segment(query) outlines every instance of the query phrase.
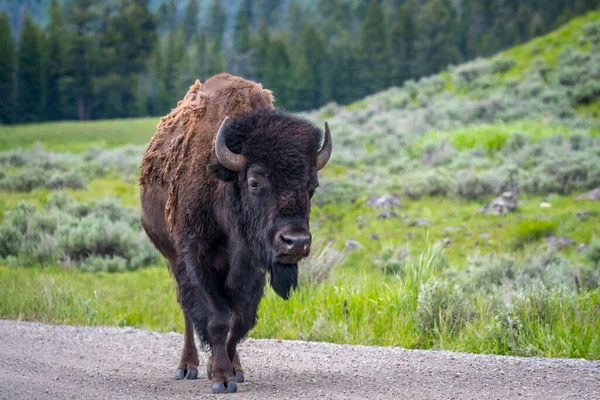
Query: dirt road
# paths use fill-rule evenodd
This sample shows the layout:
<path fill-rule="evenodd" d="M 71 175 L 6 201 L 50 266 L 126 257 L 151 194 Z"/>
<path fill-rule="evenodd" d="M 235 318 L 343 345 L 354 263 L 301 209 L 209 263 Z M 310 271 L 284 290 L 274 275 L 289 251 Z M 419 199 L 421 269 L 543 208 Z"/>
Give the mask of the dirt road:
<path fill-rule="evenodd" d="M 174 376 L 182 339 L 180 334 L 162 334 L 133 329 L 50 326 L 36 323 L 0 321 L 0 398 L 13 400 L 28 399 L 193 399 L 222 397 L 240 399 L 549 399 L 600 399 L 600 361 L 535 359 L 475 355 L 433 351 L 420 351 L 389 348 L 271 340 L 247 340 L 239 351 L 246 366 L 246 382 L 238 385 L 238 394 L 212 395 L 203 367 L 196 381 L 175 381 Z"/>

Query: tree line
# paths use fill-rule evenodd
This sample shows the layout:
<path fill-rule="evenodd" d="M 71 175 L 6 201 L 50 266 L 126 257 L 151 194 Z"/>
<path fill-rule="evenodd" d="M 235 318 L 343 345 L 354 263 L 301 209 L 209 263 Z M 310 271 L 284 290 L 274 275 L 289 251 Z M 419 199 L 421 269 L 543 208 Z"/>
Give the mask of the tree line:
<path fill-rule="evenodd" d="M 308 110 L 332 101 L 344 104 L 392 86 L 438 72 L 449 65 L 488 55 L 548 32 L 573 17 L 600 6 L 600 0 L 563 0 L 526 2 L 514 0 L 319 0 L 312 2 L 265 0 L 242 0 L 226 2 L 215 0 L 188 0 L 182 9 L 175 0 L 164 1 L 155 14 L 150 10 L 148 0 L 124 0 L 100 2 L 91 0 L 51 0 L 46 25 L 37 25 L 26 12 L 18 32 L 13 32 L 7 12 L 0 14 L 0 120 L 3 124 L 36 122 L 47 120 L 117 118 L 165 114 L 180 100 L 195 79 L 203 80 L 216 73 L 225 71 L 259 81 L 274 92 L 279 107 L 295 110 Z"/>

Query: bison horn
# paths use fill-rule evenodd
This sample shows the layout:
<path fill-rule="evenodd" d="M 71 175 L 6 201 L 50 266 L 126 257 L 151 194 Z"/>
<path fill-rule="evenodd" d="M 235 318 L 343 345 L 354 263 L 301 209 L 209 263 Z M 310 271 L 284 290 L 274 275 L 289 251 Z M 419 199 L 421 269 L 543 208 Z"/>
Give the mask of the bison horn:
<path fill-rule="evenodd" d="M 325 128 L 324 141 L 322 147 L 317 156 L 317 169 L 319 170 L 323 168 L 327 163 L 331 155 L 332 149 L 332 142 L 329 127 L 327 122 L 325 122 Z"/>
<path fill-rule="evenodd" d="M 223 166 L 228 169 L 232 171 L 239 171 L 244 168 L 246 160 L 243 155 L 234 153 L 227 147 L 225 139 L 225 130 L 228 117 L 225 117 L 220 127 L 216 137 L 215 148 L 216 157 Z"/>

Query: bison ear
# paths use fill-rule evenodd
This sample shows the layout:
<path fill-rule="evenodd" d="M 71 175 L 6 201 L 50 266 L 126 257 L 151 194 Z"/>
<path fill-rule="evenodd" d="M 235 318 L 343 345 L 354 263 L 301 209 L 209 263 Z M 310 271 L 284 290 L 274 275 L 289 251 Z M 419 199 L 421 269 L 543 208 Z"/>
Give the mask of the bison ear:
<path fill-rule="evenodd" d="M 228 182 L 235 180 L 237 176 L 237 173 L 226 168 L 217 161 L 212 163 L 207 166 L 207 171 L 218 179 L 223 181 Z"/>

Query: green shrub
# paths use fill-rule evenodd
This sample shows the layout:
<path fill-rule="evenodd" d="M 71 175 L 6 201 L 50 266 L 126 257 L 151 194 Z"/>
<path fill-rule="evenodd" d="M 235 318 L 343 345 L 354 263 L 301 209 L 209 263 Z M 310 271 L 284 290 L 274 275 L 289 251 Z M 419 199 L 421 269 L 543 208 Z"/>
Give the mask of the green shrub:
<path fill-rule="evenodd" d="M 538 194 L 548 194 L 553 193 L 566 195 L 578 190 L 596 188 L 600 183 L 600 165 L 597 161 L 597 156 L 592 153 L 585 153 L 579 152 L 565 153 L 564 151 L 553 154 L 541 147 L 540 148 L 540 153 L 534 156 L 539 159 L 534 162 L 540 162 L 530 172 L 521 183 L 521 188 L 526 192 Z"/>
<path fill-rule="evenodd" d="M 472 308 L 466 296 L 458 285 L 454 285 L 447 281 L 437 278 L 433 278 L 422 285 L 419 293 L 416 314 L 416 321 L 419 327 L 428 333 L 441 332 L 452 332 L 463 326 L 468 320 L 472 312 Z"/>
<path fill-rule="evenodd" d="M 404 195 L 414 200 L 419 199 L 424 196 L 446 196 L 453 192 L 453 188 L 449 174 L 444 170 L 438 169 L 436 170 L 429 170 L 421 174 L 416 174 L 406 177 L 402 185 Z"/>
<path fill-rule="evenodd" d="M 583 27 L 583 32 L 585 36 L 591 43 L 596 45 L 600 43 L 600 22 L 598 21 L 587 22 Z"/>
<path fill-rule="evenodd" d="M 345 180 L 327 180 L 321 183 L 314 196 L 313 201 L 315 205 L 322 206 L 329 204 L 352 204 L 361 196 L 361 187 L 353 181 L 343 179 Z"/>
<path fill-rule="evenodd" d="M 136 269 L 154 264 L 160 259 L 159 254 L 149 241 L 142 229 L 138 211 L 121 207 L 118 203 L 111 199 L 83 204 L 76 202 L 61 193 L 49 198 L 45 210 L 37 212 L 31 204 L 21 203 L 5 214 L 4 220 L 0 226 L 0 258 L 13 259 L 24 264 L 75 264 L 85 269 L 110 271 L 128 269 Z"/>
<path fill-rule="evenodd" d="M 331 242 L 327 243 L 321 240 L 313 242 L 310 256 L 299 264 L 299 283 L 302 285 L 316 285 L 328 279 L 332 271 L 343 264 L 346 258 L 346 254 L 345 250 L 340 250 L 336 249 L 335 244 Z"/>
<path fill-rule="evenodd" d="M 382 250 L 377 258 L 374 263 L 375 265 L 382 273 L 391 275 L 404 276 L 405 272 L 405 255 L 401 254 L 394 246 L 386 245 Z"/>
<path fill-rule="evenodd" d="M 30 192 L 35 189 L 44 187 L 46 179 L 46 174 L 43 170 L 33 169 L 29 169 L 13 175 L 7 176 L 0 181 L 0 190 L 20 192 Z"/>
<path fill-rule="evenodd" d="M 492 73 L 505 73 L 509 71 L 515 66 L 515 62 L 514 59 L 510 58 L 497 58 L 492 61 L 491 69 Z"/>
<path fill-rule="evenodd" d="M 6 258 L 18 254 L 20 250 L 20 246 L 23 240 L 23 236 L 16 226 L 4 223 L 0 225 L 0 258 Z"/>
<path fill-rule="evenodd" d="M 44 184 L 45 188 L 53 190 L 66 189 L 81 189 L 85 188 L 84 180 L 82 176 L 76 172 L 72 171 L 64 173 L 55 173 L 49 176 Z"/>
<path fill-rule="evenodd" d="M 598 267 L 600 267 L 600 239 L 596 238 L 593 238 L 590 243 L 587 249 L 586 250 L 586 256 L 589 261 L 594 265 Z"/>
<path fill-rule="evenodd" d="M 486 198 L 495 193 L 498 189 L 502 180 L 493 172 L 488 172 L 460 171 L 457 177 L 457 193 L 459 197 L 469 200 L 477 200 Z"/>
<path fill-rule="evenodd" d="M 464 288 L 471 292 L 475 292 L 482 290 L 487 293 L 495 291 L 497 287 L 514 280 L 518 270 L 515 258 L 506 254 L 478 255 L 470 257 L 464 270 L 460 275 L 464 280 Z"/>

